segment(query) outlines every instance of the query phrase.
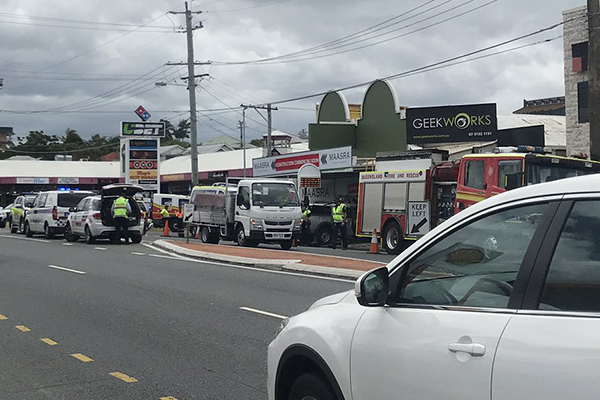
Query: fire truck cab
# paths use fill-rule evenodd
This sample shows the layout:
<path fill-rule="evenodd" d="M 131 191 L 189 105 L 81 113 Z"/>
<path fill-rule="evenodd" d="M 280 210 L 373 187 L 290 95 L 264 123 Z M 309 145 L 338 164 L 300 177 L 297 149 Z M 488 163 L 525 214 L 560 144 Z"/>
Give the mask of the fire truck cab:
<path fill-rule="evenodd" d="M 371 237 L 375 230 L 382 241 L 383 248 L 390 254 L 398 254 L 411 243 L 454 214 L 484 199 L 514 188 L 587 174 L 600 172 L 600 162 L 548 155 L 540 147 L 521 146 L 506 148 L 497 148 L 494 153 L 466 155 L 458 161 L 447 161 L 448 153 L 434 150 L 391 153 L 377 156 L 375 170 L 360 173 L 356 231 L 358 237 Z M 416 214 L 420 217 L 410 223 L 411 217 Z"/>

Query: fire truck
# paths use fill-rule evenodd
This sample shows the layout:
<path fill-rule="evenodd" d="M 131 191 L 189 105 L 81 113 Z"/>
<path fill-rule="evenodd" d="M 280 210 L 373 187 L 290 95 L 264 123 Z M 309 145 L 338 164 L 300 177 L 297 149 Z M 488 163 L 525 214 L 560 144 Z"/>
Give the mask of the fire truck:
<path fill-rule="evenodd" d="M 370 237 L 376 232 L 388 254 L 398 254 L 411 243 L 454 214 L 484 199 L 515 188 L 559 179 L 600 172 L 600 162 L 545 154 L 542 148 L 529 146 L 496 148 L 493 153 L 469 154 L 456 161 L 448 161 L 448 152 L 435 150 L 415 151 L 381 154 L 376 159 L 374 170 L 360 173 L 357 211 L 356 232 L 357 237 Z"/>

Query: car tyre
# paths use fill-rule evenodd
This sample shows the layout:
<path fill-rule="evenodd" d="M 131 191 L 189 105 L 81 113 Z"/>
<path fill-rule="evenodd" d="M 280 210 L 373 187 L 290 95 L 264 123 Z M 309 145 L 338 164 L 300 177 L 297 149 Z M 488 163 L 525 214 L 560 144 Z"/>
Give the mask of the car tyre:
<path fill-rule="evenodd" d="M 71 227 L 69 223 L 68 222 L 65 228 L 65 232 L 64 235 L 66 240 L 69 242 L 76 242 L 79 240 L 79 236 L 74 234 L 73 233 Z"/>
<path fill-rule="evenodd" d="M 27 221 L 25 224 L 24 232 L 26 236 L 27 237 L 32 238 L 34 234 L 30 227 L 29 223 Z"/>
<path fill-rule="evenodd" d="M 312 373 L 308 373 L 302 375 L 295 380 L 290 390 L 287 400 L 337 400 L 335 395 L 330 387 L 324 379 Z"/>
<path fill-rule="evenodd" d="M 10 227 L 10 232 L 14 234 L 16 234 L 18 231 L 17 227 L 15 227 L 12 223 L 12 222 L 11 220 Z"/>
<path fill-rule="evenodd" d="M 86 226 L 85 229 L 85 240 L 87 244 L 94 244 L 96 240 L 94 236 L 92 234 L 88 226 Z"/>
<path fill-rule="evenodd" d="M 327 225 L 322 225 L 324 226 L 319 227 L 317 231 L 316 238 L 319 245 L 325 246 L 330 244 L 333 234 L 333 229 L 332 227 Z"/>
<path fill-rule="evenodd" d="M 4 221 L 0 221 L 0 228 L 5 228 L 6 226 L 6 220 L 2 220 Z"/>
<path fill-rule="evenodd" d="M 44 235 L 46 239 L 50 239 L 54 238 L 55 234 L 53 229 L 49 227 L 50 226 L 46 223 L 45 222 L 44 229 Z"/>
<path fill-rule="evenodd" d="M 142 241 L 142 235 L 133 235 L 131 238 L 132 243 L 137 244 L 141 243 Z"/>
<path fill-rule="evenodd" d="M 18 228 L 17 233 L 21 234 L 25 234 L 26 233 L 25 226 L 26 223 L 23 218 L 21 218 Z"/>
<path fill-rule="evenodd" d="M 401 230 L 400 225 L 396 222 L 391 222 L 385 226 L 383 233 L 383 246 L 387 253 L 391 255 L 397 255 L 401 253 L 404 247 L 404 241 Z"/>

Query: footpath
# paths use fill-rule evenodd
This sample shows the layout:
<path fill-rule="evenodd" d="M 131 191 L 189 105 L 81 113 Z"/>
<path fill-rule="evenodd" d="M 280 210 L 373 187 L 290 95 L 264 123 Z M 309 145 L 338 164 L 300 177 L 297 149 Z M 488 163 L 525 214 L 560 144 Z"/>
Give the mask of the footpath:
<path fill-rule="evenodd" d="M 153 242 L 155 247 L 183 256 L 203 260 L 259 268 L 347 279 L 356 279 L 367 271 L 385 265 L 383 263 L 351 258 L 272 249 L 217 245 L 200 243 L 188 243 L 165 239 L 160 239 Z"/>

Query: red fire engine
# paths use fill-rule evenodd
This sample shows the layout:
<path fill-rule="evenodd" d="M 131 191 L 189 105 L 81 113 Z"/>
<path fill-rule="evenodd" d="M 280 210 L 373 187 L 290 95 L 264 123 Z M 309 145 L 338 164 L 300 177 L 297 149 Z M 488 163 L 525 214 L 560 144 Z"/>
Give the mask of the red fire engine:
<path fill-rule="evenodd" d="M 514 188 L 575 176 L 600 172 L 600 162 L 544 154 L 542 148 L 526 146 L 499 148 L 492 154 L 469 154 L 456 161 L 448 161 L 446 152 L 434 150 L 393 153 L 377 156 L 375 170 L 360 173 L 356 231 L 357 236 L 370 237 L 375 229 L 382 238 L 383 246 L 389 254 L 399 254 L 406 246 L 455 213 L 484 199 Z"/>

